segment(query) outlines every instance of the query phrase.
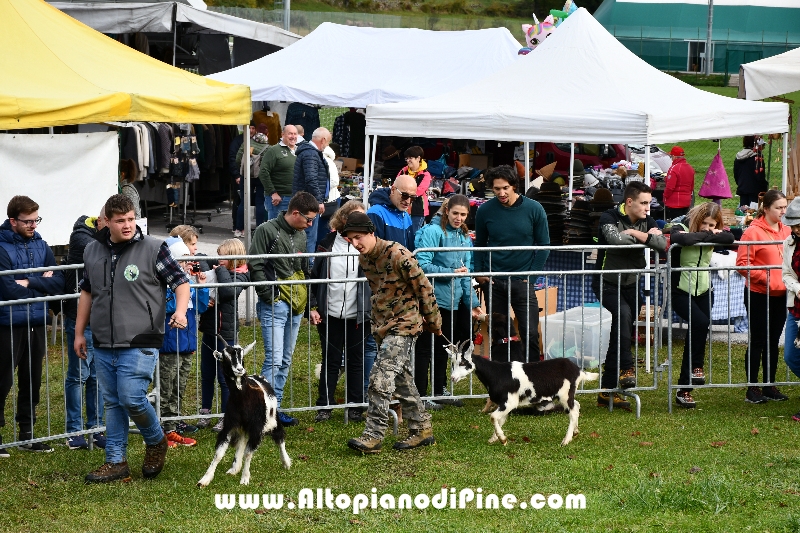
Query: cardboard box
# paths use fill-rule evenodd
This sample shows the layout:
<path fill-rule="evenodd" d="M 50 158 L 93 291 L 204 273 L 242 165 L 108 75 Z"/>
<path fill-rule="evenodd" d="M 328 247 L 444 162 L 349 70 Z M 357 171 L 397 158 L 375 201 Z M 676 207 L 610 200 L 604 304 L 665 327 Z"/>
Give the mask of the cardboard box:
<path fill-rule="evenodd" d="M 470 166 L 470 162 L 471 156 L 470 154 L 459 154 L 458 167 L 459 168 L 460 168 L 464 166 Z"/>
<path fill-rule="evenodd" d="M 469 156 L 469 166 L 481 170 L 485 170 L 492 166 L 493 154 L 479 155 L 473 155 L 475 154 Z"/>
<path fill-rule="evenodd" d="M 355 171 L 357 167 L 360 163 L 363 167 L 363 162 L 359 162 L 359 160 L 352 158 L 340 158 L 335 161 L 341 161 L 342 166 L 340 170 L 349 171 Z"/>
<path fill-rule="evenodd" d="M 341 172 L 343 169 L 343 161 L 341 160 L 335 160 L 334 162 L 338 172 Z"/>

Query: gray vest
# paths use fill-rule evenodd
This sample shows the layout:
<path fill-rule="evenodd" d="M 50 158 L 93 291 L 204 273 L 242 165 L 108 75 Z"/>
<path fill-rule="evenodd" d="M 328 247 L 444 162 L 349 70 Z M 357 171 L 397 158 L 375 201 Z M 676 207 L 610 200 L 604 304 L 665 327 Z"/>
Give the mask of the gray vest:
<path fill-rule="evenodd" d="M 95 346 L 103 348 L 161 348 L 165 329 L 166 286 L 156 275 L 157 258 L 162 241 L 146 236 L 143 240 L 130 243 L 121 250 L 114 273 L 111 268 L 112 262 L 112 251 L 107 244 L 95 241 L 87 245 L 84 254 L 85 273 L 91 285 L 92 299 L 90 322 Z"/>

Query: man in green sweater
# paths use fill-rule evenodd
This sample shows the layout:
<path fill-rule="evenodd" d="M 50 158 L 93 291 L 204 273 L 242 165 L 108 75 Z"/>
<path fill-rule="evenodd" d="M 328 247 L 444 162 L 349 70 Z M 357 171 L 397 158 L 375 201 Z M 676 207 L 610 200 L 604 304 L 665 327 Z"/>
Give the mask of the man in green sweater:
<path fill-rule="evenodd" d="M 550 244 L 549 231 L 545 212 L 541 204 L 518 193 L 519 179 L 512 166 L 502 165 L 488 170 L 484 177 L 487 185 L 494 193 L 495 197 L 481 205 L 477 211 L 475 223 L 475 247 L 546 246 Z M 489 310 L 508 315 L 511 307 L 517 319 L 522 340 L 527 347 L 524 361 L 538 361 L 540 356 L 538 328 L 539 307 L 534 288 L 529 281 L 535 281 L 536 276 L 527 276 L 524 272 L 541 271 L 549 254 L 548 250 L 532 251 L 517 251 L 474 252 L 475 272 L 520 272 L 519 276 L 483 277 L 476 278 L 489 298 L 488 303 Z"/>
<path fill-rule="evenodd" d="M 281 211 L 287 210 L 289 202 L 292 196 L 292 186 L 296 156 L 295 150 L 298 134 L 295 125 L 285 125 L 282 131 L 282 136 L 279 143 L 268 148 L 262 159 L 258 178 L 263 185 L 265 193 L 265 208 L 268 214 L 268 221 L 276 218 Z"/>

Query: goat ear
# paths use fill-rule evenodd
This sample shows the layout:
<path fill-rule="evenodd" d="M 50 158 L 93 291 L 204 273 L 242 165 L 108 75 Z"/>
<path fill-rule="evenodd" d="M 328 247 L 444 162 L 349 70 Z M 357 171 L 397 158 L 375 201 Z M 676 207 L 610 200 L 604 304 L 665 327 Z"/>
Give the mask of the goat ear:
<path fill-rule="evenodd" d="M 465 358 L 471 358 L 472 355 L 474 350 L 474 346 L 473 342 L 470 340 L 463 343 L 465 344 L 469 342 L 469 345 L 465 351 L 462 350 L 464 359 Z"/>
<path fill-rule="evenodd" d="M 214 350 L 213 355 L 214 357 L 217 361 L 221 361 L 222 359 L 222 352 L 215 350 Z"/>

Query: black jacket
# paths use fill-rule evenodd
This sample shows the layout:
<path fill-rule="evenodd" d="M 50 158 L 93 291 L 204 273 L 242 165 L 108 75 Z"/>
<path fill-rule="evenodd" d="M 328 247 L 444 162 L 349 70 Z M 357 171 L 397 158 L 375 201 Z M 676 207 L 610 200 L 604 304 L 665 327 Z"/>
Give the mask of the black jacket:
<path fill-rule="evenodd" d="M 357 323 L 369 323 L 371 310 L 371 291 L 367 281 L 358 283 L 357 292 Z M 323 318 L 327 315 L 327 296 L 328 284 L 311 284 L 310 286 L 315 298 L 318 311 Z M 311 279 L 330 279 L 329 270 L 329 261 L 330 257 L 318 257 L 314 262 L 311 274 Z M 334 244 L 337 232 L 331 232 L 319 243 L 316 252 L 331 252 Z M 358 277 L 364 277 L 363 269 L 359 265 L 358 270 Z M 349 257 L 357 264 L 358 264 L 358 257 Z"/>
<path fill-rule="evenodd" d="M 235 339 L 236 326 L 238 322 L 237 309 L 235 304 L 245 286 L 237 283 L 247 283 L 251 280 L 248 272 L 231 274 L 225 267 L 218 266 L 214 269 L 218 283 L 230 284 L 223 287 L 217 287 L 217 293 L 215 304 L 202 314 L 200 318 L 199 330 L 205 334 L 210 335 L 218 334 L 228 341 Z"/>
<path fill-rule="evenodd" d="M 327 199 L 327 194 L 329 183 L 329 168 L 322 152 L 314 144 L 309 141 L 297 145 L 295 151 L 296 156 L 292 189 L 293 195 L 300 191 L 304 191 L 313 195 L 319 203 L 325 203 Z"/>
<path fill-rule="evenodd" d="M 84 250 L 87 244 L 92 242 L 97 231 L 96 226 L 96 218 L 87 216 L 80 216 L 74 224 L 73 230 L 70 236 L 68 254 L 66 260 L 66 264 L 70 265 L 83 263 Z M 77 285 L 80 280 L 83 276 L 83 269 L 65 271 L 65 294 L 73 294 L 79 292 Z M 64 300 L 64 311 L 67 317 L 76 320 L 78 299 L 71 299 L 69 300 Z"/>
<path fill-rule="evenodd" d="M 734 162 L 734 178 L 737 185 L 737 195 L 742 194 L 752 195 L 767 191 L 769 187 L 765 176 L 763 164 L 759 158 L 758 160 L 754 151 L 744 149 L 738 153 Z"/>

